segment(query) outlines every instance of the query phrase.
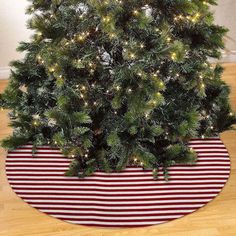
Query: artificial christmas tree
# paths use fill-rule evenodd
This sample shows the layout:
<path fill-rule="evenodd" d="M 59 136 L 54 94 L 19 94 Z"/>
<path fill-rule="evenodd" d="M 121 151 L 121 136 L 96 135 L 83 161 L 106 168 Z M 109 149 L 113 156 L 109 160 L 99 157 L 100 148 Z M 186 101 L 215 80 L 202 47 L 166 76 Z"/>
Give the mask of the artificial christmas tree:
<path fill-rule="evenodd" d="M 14 134 L 2 142 L 4 147 L 11 149 L 31 141 L 34 146 L 49 144 L 60 147 L 66 155 L 74 159 L 67 174 L 83 176 L 92 174 L 95 170 L 100 169 L 107 171 L 122 170 L 128 165 L 141 165 L 145 168 L 152 168 L 155 176 L 158 171 L 158 167 L 163 166 L 167 175 L 168 167 L 176 163 L 194 163 L 197 154 L 187 147 L 188 140 L 194 137 L 214 136 L 223 131 L 229 129 L 236 119 L 229 105 L 229 88 L 220 78 L 223 70 L 220 65 L 212 66 L 208 61 L 209 57 L 219 58 L 223 47 L 223 36 L 227 30 L 213 24 L 213 17 L 209 10 L 209 4 L 215 4 L 215 0 L 127 0 L 123 1 L 115 0 L 89 0 L 85 1 L 73 0 L 34 0 L 27 13 L 33 14 L 28 27 L 36 31 L 30 43 L 21 43 L 18 49 L 26 52 L 25 60 L 13 62 L 10 84 L 1 98 L 2 107 L 11 109 L 11 125 L 14 129 Z"/>

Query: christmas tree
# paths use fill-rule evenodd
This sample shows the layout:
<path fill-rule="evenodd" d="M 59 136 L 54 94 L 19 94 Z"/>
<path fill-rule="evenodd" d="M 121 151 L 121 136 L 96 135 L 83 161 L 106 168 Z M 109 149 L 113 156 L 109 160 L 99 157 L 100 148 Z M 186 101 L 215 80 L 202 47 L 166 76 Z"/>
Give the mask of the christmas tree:
<path fill-rule="evenodd" d="M 32 16 L 27 26 L 34 31 L 31 42 L 21 42 L 18 50 L 26 53 L 24 60 L 11 62 L 12 70 L 9 86 L 1 96 L 1 106 L 10 110 L 11 125 L 14 129 L 13 135 L 2 141 L 2 145 L 9 149 L 31 142 L 35 146 L 48 144 L 61 148 L 64 154 L 74 159 L 66 175 L 88 176 L 98 169 L 106 171 L 120 171 L 128 165 L 137 165 L 152 169 L 156 176 L 159 167 L 163 167 L 167 176 L 168 167 L 176 163 L 194 163 L 197 154 L 187 146 L 189 139 L 199 137 L 212 137 L 232 127 L 236 120 L 229 103 L 229 87 L 221 80 L 222 68 L 219 64 L 212 66 L 209 62 L 209 58 L 219 58 L 224 47 L 223 37 L 227 30 L 213 23 L 213 16 L 208 6 L 216 4 L 216 0 L 49 0 L 32 0 L 28 12 Z"/>

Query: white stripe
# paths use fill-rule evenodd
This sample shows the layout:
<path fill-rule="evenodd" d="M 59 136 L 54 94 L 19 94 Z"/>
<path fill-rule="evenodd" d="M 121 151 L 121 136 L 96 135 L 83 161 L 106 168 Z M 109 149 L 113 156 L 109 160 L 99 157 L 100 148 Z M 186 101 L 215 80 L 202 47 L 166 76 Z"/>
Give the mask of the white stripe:
<path fill-rule="evenodd" d="M 148 186 L 142 186 L 142 189 L 165 189 L 169 190 L 169 188 L 182 188 L 193 189 L 196 187 L 212 187 L 219 188 L 224 186 L 224 184 L 207 184 L 209 185 L 203 184 L 199 184 L 192 186 L 188 184 L 186 185 L 187 184 L 180 185 L 171 184 L 164 186 L 160 185 Z M 84 189 L 108 190 L 112 189 L 113 190 L 138 190 L 141 188 L 138 186 L 125 186 L 119 187 L 111 186 L 113 187 L 99 186 L 88 186 L 84 185 L 86 186 L 79 186 L 80 190 Z M 78 186 L 69 186 L 68 184 L 68 188 L 67 186 L 50 186 L 50 189 L 59 188 L 59 189 L 66 190 L 67 188 L 71 189 L 78 189 Z M 37 186 L 37 188 L 40 188 L 45 189 L 45 186 Z M 35 181 L 27 181 L 27 183 L 35 183 Z M 13 187 L 18 187 L 18 185 L 10 185 Z M 59 184 L 59 181 L 58 181 L 54 184 Z M 42 183 L 42 181 L 38 182 L 36 183 Z M 54 183 L 52 180 L 50 183 Z M 35 185 L 34 185 L 30 187 L 35 187 Z M 21 182 L 24 183 L 26 182 Z M 44 184 L 47 184 L 48 182 L 47 183 Z"/>
<path fill-rule="evenodd" d="M 90 177 L 86 177 L 87 180 L 125 180 L 129 181 L 130 180 L 149 180 L 153 181 L 153 176 L 127 177 L 118 177 L 114 178 L 110 177 L 103 177 L 94 176 Z M 202 179 L 213 178 L 221 178 L 225 179 L 228 175 L 220 175 L 214 174 L 216 175 L 211 175 L 205 174 L 207 175 L 191 176 L 185 176 L 171 175 L 169 179 L 170 181 L 173 179 L 178 178 L 187 179 L 198 178 Z M 8 173 L 10 177 L 11 174 L 22 174 L 22 176 L 24 175 L 31 174 L 35 174 L 35 172 L 9 172 L 8 170 L 7 175 Z M 37 172 L 37 174 L 55 174 L 55 173 L 59 174 L 63 174 L 65 172 Z M 160 175 L 157 180 L 164 179 L 164 176 Z M 77 180 L 80 181 L 80 179 Z M 71 178 L 70 176 L 69 178 Z"/>
<path fill-rule="evenodd" d="M 16 158 L 14 163 L 13 161 L 11 162 L 7 161 L 7 165 L 23 165 L 21 166 L 28 165 L 56 165 L 67 165 L 67 163 L 70 164 L 71 159 L 56 159 L 44 158 L 36 159 Z M 199 160 L 216 160 L 214 161 L 221 160 L 225 160 L 229 161 L 229 157 L 208 157 L 200 156 L 196 159 Z M 57 163 L 59 162 L 68 162 L 66 163 Z M 21 161 L 29 161 L 27 162 L 19 162 Z M 49 163 L 49 161 L 53 162 L 54 163 Z M 11 159 L 12 161 L 12 158 Z"/>
<path fill-rule="evenodd" d="M 7 155 L 8 157 L 12 157 L 13 155 L 13 157 L 28 156 L 32 158 L 41 157 L 64 157 L 64 158 L 66 157 L 62 154 L 55 154 L 57 153 L 53 154 L 38 154 L 32 155 L 32 153 L 23 154 L 19 153 L 20 154 L 14 154 L 8 153 Z"/>
<path fill-rule="evenodd" d="M 198 166 L 190 165 L 189 167 L 181 166 L 175 166 L 169 167 L 169 171 L 174 170 L 184 169 L 191 170 L 194 172 L 195 169 L 228 169 L 230 168 L 230 164 L 229 166 Z"/>
<path fill-rule="evenodd" d="M 222 143 L 218 144 L 189 144 L 186 146 L 191 147 L 195 148 L 193 149 L 202 148 L 208 147 L 211 148 L 216 148 L 214 147 L 219 148 L 219 147 L 222 148 L 226 149 L 224 144 Z"/>
<path fill-rule="evenodd" d="M 190 165 L 186 167 L 189 168 L 194 168 L 198 167 L 207 168 L 207 165 L 206 167 L 202 166 L 198 166 L 201 165 L 205 165 L 210 164 L 212 165 L 217 164 L 221 165 L 219 164 L 225 164 L 225 162 L 223 162 L 223 163 L 219 161 L 220 162 L 202 162 L 198 164 L 194 165 Z M 34 167 L 35 166 L 31 167 L 12 167 L 10 166 L 5 168 L 8 170 L 26 170 L 24 169 L 33 170 L 39 170 L 43 169 L 40 167 L 36 167 L 38 166 Z M 59 166 L 55 167 L 57 166 L 53 167 L 53 169 L 56 170 L 68 170 L 68 167 L 57 167 Z M 46 166 L 42 168 L 45 170 L 51 170 L 52 168 L 52 167 L 46 167 Z M 179 166 L 177 167 L 179 168 L 185 168 L 186 166 Z M 175 168 L 178 166 L 173 166 L 169 168 L 171 168 L 171 169 Z M 64 165 L 67 166 L 67 164 Z M 219 167 L 221 167 L 220 165 Z"/>
<path fill-rule="evenodd" d="M 40 167 L 6 167 L 6 170 L 26 170 L 24 169 L 33 170 L 42 170 L 42 168 Z M 68 170 L 68 167 L 54 167 L 56 168 L 52 167 L 43 167 L 44 170 L 51 170 L 53 168 L 55 170 Z"/>
<path fill-rule="evenodd" d="M 98 181 L 97 179 L 93 181 L 93 180 L 88 179 L 88 180 L 79 182 L 80 185 L 92 184 L 96 184 L 111 185 L 125 185 L 144 184 L 156 184 L 175 183 L 204 183 L 209 182 L 213 183 L 218 182 L 223 183 L 227 181 L 225 180 L 209 180 L 205 179 L 201 180 L 180 180 L 169 180 L 169 182 L 167 182 L 164 180 L 154 181 L 156 180 L 147 181 L 141 182 L 143 181 L 129 182 L 130 181 L 124 182 L 110 182 Z M 45 178 L 44 176 L 23 176 L 25 177 L 19 176 L 14 176 L 14 178 L 18 178 L 31 179 L 36 179 L 34 180 Z M 58 179 L 58 177 L 50 177 L 51 178 L 47 177 L 49 179 Z M 68 177 L 68 179 L 75 178 L 73 177 Z"/>
<path fill-rule="evenodd" d="M 98 225 L 102 226 L 115 225 L 118 227 L 119 226 L 133 226 L 138 225 L 136 226 L 144 225 L 142 226 L 150 225 L 154 225 L 164 223 L 168 221 L 156 221 L 140 222 L 125 222 L 127 221 L 121 222 L 99 222 L 94 220 L 88 221 L 71 220 L 66 220 L 66 222 L 75 224 L 79 224 L 86 225 L 84 224 L 91 225 Z"/>
<path fill-rule="evenodd" d="M 22 152 L 26 152 L 32 154 L 34 152 L 35 154 L 38 153 L 42 153 L 46 152 L 55 153 L 61 154 L 63 152 L 59 150 L 55 150 L 51 149 L 50 150 L 44 149 L 42 149 L 34 151 L 32 149 L 17 149 L 13 151 L 9 151 L 9 154 L 12 154 L 17 155 L 21 153 Z M 17 153 L 12 153 L 12 152 L 16 152 Z"/>
<path fill-rule="evenodd" d="M 33 155 L 32 153 L 8 153 L 7 156 L 11 158 L 9 159 L 14 159 L 11 157 L 15 157 L 17 158 L 15 159 L 20 159 L 16 157 L 21 157 L 22 156 L 34 158 L 39 157 L 61 157 L 67 159 L 67 157 L 63 155 L 63 154 L 59 152 L 60 153 L 43 154 L 45 153 L 37 153 Z M 222 151 L 226 152 L 222 154 L 227 154 L 228 156 L 228 153 L 226 149 L 220 150 L 221 149 L 217 150 L 210 150 L 208 151 L 213 151 L 216 153 L 203 153 L 207 151 L 203 149 L 202 149 L 193 149 L 196 151 L 203 152 L 198 154 L 210 155 L 209 154 L 219 155 L 222 153 L 217 153 L 217 151 Z"/>
<path fill-rule="evenodd" d="M 186 200 L 188 199 L 181 200 L 183 199 L 173 200 L 165 200 L 164 202 L 167 203 L 189 203 L 196 202 L 194 203 L 201 202 L 208 202 L 213 199 L 211 198 L 207 198 L 209 199 L 192 199 Z M 95 204 L 104 204 L 104 202 L 105 201 L 96 201 L 72 200 L 53 200 L 53 203 L 61 203 L 62 201 L 65 203 L 84 204 L 84 203 Z M 122 202 L 123 205 L 136 204 L 156 204 L 163 203 L 163 201 L 164 200 L 149 201 L 145 200 L 147 201 L 142 201 L 138 202 L 136 201 Z M 50 202 L 52 200 L 48 200 L 40 199 L 41 200 L 34 199 L 26 200 L 25 198 L 25 201 L 30 203 L 34 202 L 35 203 L 39 202 L 42 203 L 46 202 Z M 111 205 L 116 205 L 119 203 L 115 202 L 111 202 L 107 201 L 105 203 Z M 123 208 L 121 207 L 120 207 L 121 209 Z"/>
<path fill-rule="evenodd" d="M 17 161 L 16 164 L 19 161 L 40 161 L 39 164 L 42 161 L 48 162 L 46 161 L 54 161 L 55 163 L 58 162 L 63 161 L 63 162 L 67 161 L 69 162 L 72 160 L 68 158 L 37 158 L 37 159 L 34 157 L 30 156 L 30 158 L 17 158 L 11 157 L 7 159 L 7 163 L 9 161 Z"/>
<path fill-rule="evenodd" d="M 13 190 L 21 194 L 28 193 L 47 193 L 51 191 L 51 192 L 63 194 L 66 193 L 71 193 L 82 194 L 86 193 L 87 195 L 98 194 L 114 195 L 116 196 L 124 194 L 134 194 L 138 195 L 145 194 L 157 194 L 162 193 L 166 190 L 165 189 L 161 189 L 156 191 L 137 191 L 124 191 L 114 192 L 94 191 L 86 191 L 86 192 L 74 189 L 75 190 L 69 190 L 67 191 L 63 189 L 61 190 L 56 190 L 52 188 L 51 190 L 44 190 L 45 186 L 42 187 L 42 186 L 38 188 L 37 186 L 33 186 L 33 185 L 29 187 L 31 187 L 36 188 L 41 190 Z M 195 189 L 188 190 L 182 189 L 178 190 L 174 190 L 168 189 L 168 193 L 195 193 L 216 192 L 216 193 L 222 190 L 220 189 L 222 188 L 217 188 L 212 190 L 210 189 L 199 189 L 195 190 Z M 23 187 L 27 188 L 27 186 L 23 185 L 18 185 L 14 187 L 18 187 L 23 188 Z"/>
<path fill-rule="evenodd" d="M 164 219 L 162 218 L 171 219 L 175 219 L 183 216 L 183 214 L 179 214 L 181 215 L 174 215 L 156 216 L 145 216 L 141 217 L 137 216 L 131 217 L 126 217 L 118 216 L 118 218 L 114 216 L 113 215 L 112 219 L 117 220 L 117 219 L 122 220 L 134 220 L 151 219 Z M 83 215 L 78 216 L 74 216 L 63 214 L 49 214 L 52 216 L 58 218 L 65 218 L 63 217 L 70 219 L 78 219 L 76 220 L 83 219 L 87 219 L 104 220 L 111 220 L 110 216 L 107 217 L 103 216 L 81 216 Z M 112 224 L 116 224 L 116 222 L 115 222 Z"/>
<path fill-rule="evenodd" d="M 165 194 L 167 195 L 153 196 L 127 196 L 123 197 L 117 196 L 72 196 L 67 196 L 59 195 L 51 194 L 53 195 L 48 194 L 42 195 L 35 195 L 19 194 L 17 195 L 23 198 L 30 197 L 28 198 L 33 198 L 38 197 L 38 198 L 42 197 L 46 198 L 54 198 L 53 202 L 55 199 L 66 198 L 80 198 L 85 200 L 89 198 L 93 199 L 94 200 L 107 200 L 106 202 L 110 200 L 120 199 L 121 200 L 126 200 L 130 199 L 131 200 L 140 199 L 140 198 L 148 200 L 152 199 L 156 199 L 157 197 L 161 199 L 164 198 L 180 198 L 180 199 L 184 197 L 194 197 L 198 198 L 205 197 L 214 197 L 218 194 L 216 193 L 214 194 L 196 194 L 188 195 L 184 194 L 172 195 Z M 18 190 L 17 190 L 13 190 L 17 193 L 22 192 Z"/>
<path fill-rule="evenodd" d="M 19 147 L 19 149 L 26 148 L 33 148 L 33 145 L 31 144 L 26 144 L 28 145 L 23 145 Z M 56 148 L 58 147 L 46 145 L 40 145 L 42 146 L 37 146 L 37 148 Z"/>
<path fill-rule="evenodd" d="M 173 209 L 186 208 L 196 208 L 196 209 L 205 205 L 206 204 L 189 203 L 191 204 L 186 204 L 180 205 L 182 204 L 174 205 L 166 205 L 148 206 L 122 206 L 122 210 L 128 210 L 128 211 L 132 209 L 139 210 L 153 209 L 153 208 L 158 209 L 169 208 Z M 45 207 L 43 208 L 48 207 L 48 208 L 53 207 L 68 208 L 75 209 L 79 207 L 79 208 L 86 209 L 91 209 L 98 210 L 96 209 L 105 210 L 113 210 L 120 209 L 120 206 L 86 206 L 82 205 L 76 206 L 78 205 L 57 204 L 53 205 L 49 203 L 50 204 L 31 204 L 32 207 L 36 207 L 40 208 Z"/>
<path fill-rule="evenodd" d="M 24 172 L 22 171 L 18 172 L 13 170 L 10 170 L 6 168 L 7 169 L 6 174 L 10 176 L 9 177 L 13 174 L 21 174 L 23 178 L 24 175 L 33 174 L 46 174 L 44 175 L 49 174 L 59 174 L 63 176 L 61 176 L 62 178 L 65 173 L 65 171 L 59 171 L 55 172 L 45 171 L 35 172 L 37 171 L 32 172 L 31 170 Z"/>
<path fill-rule="evenodd" d="M 198 153 L 199 158 L 201 156 L 227 156 L 228 158 L 229 154 L 227 153 Z"/>
<path fill-rule="evenodd" d="M 229 157 L 208 157 L 200 156 L 196 159 L 199 160 L 207 160 L 205 161 L 210 160 L 215 160 L 213 161 L 222 160 L 222 161 L 225 160 L 230 161 Z"/>
<path fill-rule="evenodd" d="M 222 141 L 218 139 L 213 140 L 215 139 L 211 140 L 193 140 L 189 141 L 190 146 L 192 144 L 204 145 L 213 143 L 222 144 Z"/>
<path fill-rule="evenodd" d="M 71 164 L 69 163 L 55 163 L 57 162 L 53 163 L 49 163 L 45 162 L 46 163 L 42 163 L 35 161 L 37 162 L 31 163 L 7 163 L 8 166 L 20 165 L 21 166 L 31 165 L 32 166 L 40 166 L 38 165 L 42 166 L 46 166 L 50 165 L 57 166 L 67 166 Z M 27 168 L 32 168 L 30 167 L 24 167 Z"/>
<path fill-rule="evenodd" d="M 198 163 L 199 164 L 204 165 L 213 164 L 211 165 L 218 164 L 223 164 L 221 165 L 225 164 L 229 164 L 231 162 L 228 160 L 226 161 L 213 161 L 209 162 L 205 161 L 207 162 L 203 161 Z"/>
<path fill-rule="evenodd" d="M 152 172 L 150 171 L 146 172 L 133 172 L 127 173 L 129 172 L 115 173 L 104 173 L 96 172 L 92 175 L 95 176 L 99 176 L 111 178 L 109 177 L 113 176 L 117 176 L 121 177 L 122 176 L 127 175 L 131 177 L 134 175 L 138 175 L 141 177 L 147 175 L 148 175 L 152 176 Z M 217 170 L 219 171 L 213 170 L 202 170 L 204 171 L 198 171 L 193 173 L 196 174 L 229 174 L 229 170 Z M 179 171 L 171 170 L 168 172 L 172 175 L 170 176 L 174 176 L 177 174 L 192 174 L 193 172 L 192 170 L 188 171 Z M 52 172 L 54 173 L 61 174 L 65 175 L 64 174 L 65 172 L 63 171 Z M 10 169 L 10 172 L 8 169 L 7 173 L 9 172 L 9 178 L 12 173 L 13 175 L 14 169 L 12 172 Z M 159 171 L 159 176 L 163 175 L 163 171 Z M 48 173 L 44 171 L 43 174 Z M 21 172 L 16 172 L 19 173 L 23 173 Z M 36 172 L 38 173 L 40 173 L 41 172 Z M 29 174 L 29 172 L 26 173 Z M 36 173 L 35 172 L 31 172 L 34 173 Z M 50 171 L 48 172 L 51 173 Z"/>
<path fill-rule="evenodd" d="M 217 155 L 217 152 L 223 152 L 228 153 L 226 149 L 224 148 L 222 148 L 218 149 L 220 148 L 214 149 L 208 149 L 194 148 L 195 151 L 204 153 L 205 152 L 215 152 Z"/>
<path fill-rule="evenodd" d="M 217 148 L 217 151 L 221 150 L 221 149 L 225 151 L 226 150 L 227 150 L 223 144 L 219 145 L 218 144 L 216 145 L 197 145 L 191 144 L 193 145 L 189 145 L 187 146 L 192 147 L 197 150 L 203 148 L 209 147 L 211 149 L 201 149 L 204 151 L 211 151 L 215 150 L 212 148 Z M 35 151 L 34 152 L 37 153 L 45 153 L 43 152 L 57 153 L 61 154 L 63 152 L 59 150 L 47 149 L 38 149 Z M 14 154 L 16 155 L 22 152 L 26 152 L 32 154 L 33 152 L 33 151 L 32 149 L 17 149 L 13 151 L 9 151 L 9 154 Z M 15 153 L 12 153 L 13 152 Z"/>
<path fill-rule="evenodd" d="M 101 212 L 103 211 L 97 211 L 91 210 L 93 211 L 73 210 L 58 210 L 54 209 L 50 210 L 41 209 L 40 211 L 47 213 L 48 212 L 53 212 L 53 214 L 60 213 L 71 213 L 84 214 L 88 213 L 95 214 L 102 214 L 120 215 L 124 215 L 135 214 L 139 215 L 152 214 L 172 213 L 189 213 L 195 211 L 191 209 L 189 210 L 178 210 L 180 209 L 172 210 L 168 210 L 160 211 L 162 210 L 156 211 L 145 211 L 147 210 L 141 211 L 136 211 L 128 212 L 130 211 L 125 212 L 107 211 Z"/>

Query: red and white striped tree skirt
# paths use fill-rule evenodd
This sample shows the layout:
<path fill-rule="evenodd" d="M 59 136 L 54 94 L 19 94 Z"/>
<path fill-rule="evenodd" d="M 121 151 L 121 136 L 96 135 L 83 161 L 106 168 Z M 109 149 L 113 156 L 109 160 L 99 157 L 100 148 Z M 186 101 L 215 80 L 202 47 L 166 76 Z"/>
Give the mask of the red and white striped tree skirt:
<path fill-rule="evenodd" d="M 195 166 L 178 165 L 170 168 L 170 177 L 169 182 L 165 181 L 161 172 L 158 180 L 153 180 L 152 172 L 144 170 L 141 168 L 128 168 L 124 171 L 120 173 L 113 173 L 109 174 L 101 172 L 96 172 L 93 176 L 82 179 L 75 177 L 65 177 L 64 173 L 68 168 L 70 161 L 62 155 L 58 149 L 43 146 L 38 148 L 35 156 L 32 156 L 32 148 L 29 144 L 8 153 L 6 164 L 6 169 L 9 182 L 12 188 L 16 194 L 33 207 L 51 216 L 71 223 L 85 225 L 119 227 L 127 227 L 144 226 L 163 223 L 176 219 L 195 211 L 203 206 L 214 198 L 221 190 L 224 186 L 229 176 L 230 170 L 230 161 L 228 153 L 224 145 L 219 138 L 213 138 L 209 139 L 194 139 L 188 144 L 198 152 L 198 160 Z"/>

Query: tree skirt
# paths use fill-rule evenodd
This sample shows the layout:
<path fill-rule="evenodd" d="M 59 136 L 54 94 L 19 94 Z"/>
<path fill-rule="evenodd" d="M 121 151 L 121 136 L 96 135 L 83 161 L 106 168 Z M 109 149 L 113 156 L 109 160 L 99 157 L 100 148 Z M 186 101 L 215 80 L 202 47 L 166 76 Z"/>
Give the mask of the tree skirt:
<path fill-rule="evenodd" d="M 221 191 L 229 176 L 230 172 L 230 161 L 228 153 L 224 145 L 219 138 L 213 138 L 209 139 L 195 139 L 190 141 L 189 146 L 195 149 L 198 154 L 198 159 L 196 165 L 192 166 L 180 165 L 171 167 L 169 182 L 164 181 L 163 172 L 160 172 L 158 180 L 153 180 L 152 172 L 138 167 L 137 168 L 131 167 L 120 173 L 115 173 L 109 174 L 102 172 L 96 172 L 93 176 L 82 179 L 75 177 L 65 177 L 64 173 L 68 168 L 70 161 L 61 154 L 60 150 L 46 146 L 38 147 L 35 156 L 32 156 L 32 146 L 29 145 L 23 146 L 14 151 L 9 152 L 6 161 L 6 168 L 8 180 L 12 188 L 16 194 L 33 207 L 53 217 L 75 224 L 99 226 L 112 227 L 132 227 L 152 225 L 167 222 L 181 217 L 197 210 L 213 199 Z"/>

